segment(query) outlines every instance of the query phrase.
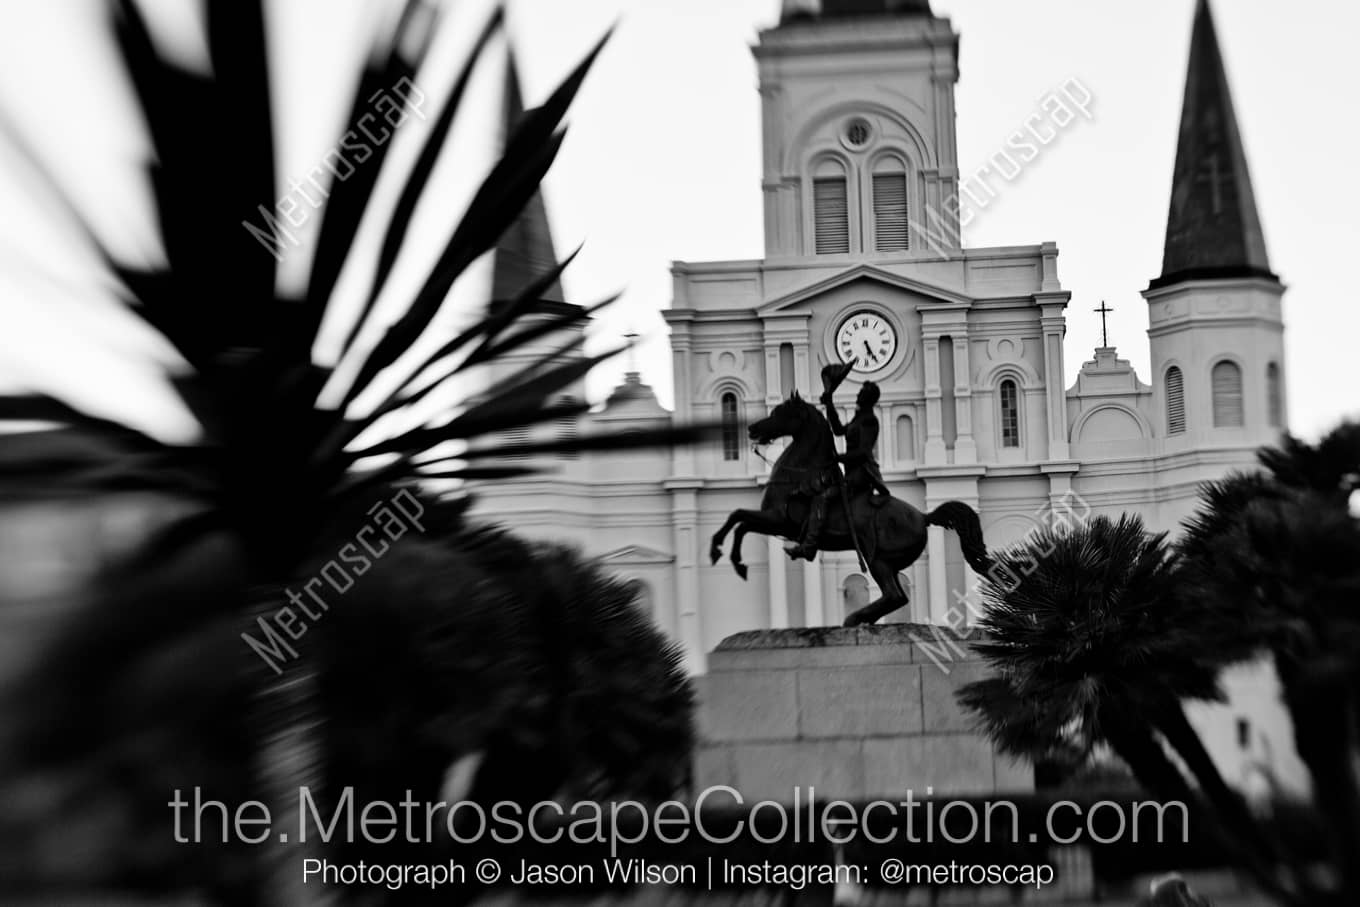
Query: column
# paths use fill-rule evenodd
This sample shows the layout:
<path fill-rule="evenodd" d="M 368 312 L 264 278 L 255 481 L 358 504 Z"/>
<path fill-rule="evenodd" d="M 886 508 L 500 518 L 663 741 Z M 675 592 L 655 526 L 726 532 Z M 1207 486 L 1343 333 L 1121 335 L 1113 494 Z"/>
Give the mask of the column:
<path fill-rule="evenodd" d="M 815 562 L 802 561 L 806 625 L 810 627 L 825 626 L 825 617 L 821 579 L 820 563 Z"/>
<path fill-rule="evenodd" d="M 948 594 L 945 529 L 939 526 L 928 526 L 927 550 L 929 569 L 929 606 L 927 611 L 929 623 L 940 625 L 945 623 L 949 605 Z"/>
<path fill-rule="evenodd" d="M 942 393 L 940 381 L 939 356 L 939 337 L 929 337 L 924 339 L 924 355 L 926 415 L 926 441 L 924 452 L 925 465 L 943 465 L 946 461 L 946 454 L 942 431 Z"/>
<path fill-rule="evenodd" d="M 687 671 L 691 674 L 703 674 L 706 670 L 706 657 L 701 614 L 699 610 L 697 520 L 697 489 L 694 485 L 672 488 L 672 517 L 673 529 L 677 636 L 684 650 Z"/>
<path fill-rule="evenodd" d="M 974 624 L 980 618 L 983 608 L 983 602 L 981 594 L 982 577 L 970 567 L 965 564 L 965 599 L 958 603 L 960 614 L 955 624 L 960 627 Z"/>
<path fill-rule="evenodd" d="M 788 595 L 785 557 L 782 539 L 775 536 L 768 536 L 767 541 L 769 619 L 770 628 L 775 629 L 787 628 L 789 624 Z"/>
<path fill-rule="evenodd" d="M 805 331 L 804 336 L 793 342 L 795 361 L 795 379 L 800 393 L 804 398 L 816 400 L 822 391 L 819 382 L 814 393 L 813 389 L 812 360 L 810 352 L 810 344 Z"/>
<path fill-rule="evenodd" d="M 670 325 L 673 356 L 674 408 L 674 420 L 678 425 L 693 422 L 691 360 L 690 323 L 682 321 L 672 321 Z M 690 476 L 695 475 L 694 445 L 676 445 L 673 449 L 673 475 Z"/>
<path fill-rule="evenodd" d="M 954 391 L 957 433 L 954 462 L 960 465 L 973 464 L 977 462 L 976 444 L 972 436 L 971 393 L 971 376 L 968 335 L 966 330 L 952 334 L 954 354 Z"/>
<path fill-rule="evenodd" d="M 1068 429 L 1066 408 L 1065 373 L 1063 350 L 1063 339 L 1065 332 L 1065 320 L 1062 313 L 1070 297 L 1070 293 L 1064 292 L 1034 294 L 1036 302 L 1042 309 L 1041 324 L 1043 334 L 1045 371 L 1044 376 L 1047 403 L 1046 412 L 1048 424 L 1048 460 L 1066 460 L 1070 455 L 1067 434 Z"/>
<path fill-rule="evenodd" d="M 1073 486 L 1072 480 L 1079 470 L 1078 463 L 1068 463 L 1041 467 L 1042 471 L 1048 474 L 1050 483 L 1049 500 L 1049 524 L 1055 528 L 1065 526 L 1070 528 L 1085 522 L 1090 516 L 1091 508 L 1077 493 Z"/>
<path fill-rule="evenodd" d="M 767 339 L 764 345 L 765 367 L 765 400 L 767 408 L 771 409 L 779 404 L 788 391 L 780 386 L 780 378 L 779 343 Z"/>

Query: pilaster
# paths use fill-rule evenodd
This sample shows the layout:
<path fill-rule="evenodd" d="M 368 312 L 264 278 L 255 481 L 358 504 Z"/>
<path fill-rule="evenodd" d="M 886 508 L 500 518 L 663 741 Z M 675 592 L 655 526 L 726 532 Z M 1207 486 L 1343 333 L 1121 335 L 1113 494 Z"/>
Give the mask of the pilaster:
<path fill-rule="evenodd" d="M 789 627 L 788 593 L 785 554 L 782 547 L 783 542 L 778 536 L 767 536 L 767 547 L 769 616 L 769 625 L 771 629 L 781 629 Z"/>
<path fill-rule="evenodd" d="M 1034 297 L 1036 303 L 1041 309 L 1041 327 L 1043 334 L 1044 370 L 1048 451 L 1046 460 L 1066 460 L 1070 455 L 1066 406 L 1064 353 L 1065 319 L 1063 312 L 1072 294 L 1066 291 L 1037 293 Z"/>
<path fill-rule="evenodd" d="M 672 317 L 667 319 L 670 326 L 672 354 L 674 409 L 674 421 L 679 424 L 693 423 L 693 395 L 691 322 Z M 672 454 L 673 475 L 690 476 L 696 473 L 694 445 L 675 445 Z"/>
<path fill-rule="evenodd" d="M 955 385 L 954 389 L 956 413 L 957 433 L 954 462 L 959 465 L 969 465 L 977 462 L 977 451 L 972 430 L 973 426 L 971 401 L 972 389 L 968 334 L 966 322 L 962 329 L 953 334 L 954 364 Z"/>
<path fill-rule="evenodd" d="M 927 337 L 923 339 L 925 383 L 924 393 L 926 404 L 926 441 L 924 451 L 924 461 L 927 466 L 944 465 L 946 461 L 946 451 L 942 431 L 942 390 L 940 380 L 939 345 L 939 337 Z"/>
<path fill-rule="evenodd" d="M 700 482 L 682 484 L 668 483 L 672 501 L 676 615 L 675 622 L 684 651 L 686 667 L 690 674 L 703 674 L 706 668 L 698 579 L 699 555 L 697 521 L 698 514 L 697 495 Z"/>
<path fill-rule="evenodd" d="M 819 562 L 802 561 L 804 598 L 806 625 L 810 627 L 819 627 L 825 625 L 825 613 L 822 589 L 821 567 Z"/>

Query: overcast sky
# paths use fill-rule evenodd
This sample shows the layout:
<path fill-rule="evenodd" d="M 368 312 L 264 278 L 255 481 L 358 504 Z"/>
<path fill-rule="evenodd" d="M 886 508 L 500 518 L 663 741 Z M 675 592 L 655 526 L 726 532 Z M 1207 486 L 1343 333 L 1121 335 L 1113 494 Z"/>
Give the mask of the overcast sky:
<path fill-rule="evenodd" d="M 758 98 L 750 44 L 777 19 L 779 0 L 511 0 L 511 26 L 529 103 L 539 100 L 612 21 L 620 25 L 573 109 L 571 132 L 545 190 L 560 253 L 583 241 L 586 247 L 564 279 L 571 300 L 586 303 L 624 289 L 622 302 L 597 325 L 598 344 L 634 328 L 648 337 L 635 359 L 667 405 L 671 399 L 669 359 L 660 312 L 670 301 L 669 261 L 762 257 Z M 1109 302 L 1111 340 L 1147 381 L 1146 305 L 1138 294 L 1159 269 L 1194 0 L 1145 0 L 1137 4 L 1084 0 L 933 0 L 962 36 L 957 104 L 960 171 L 974 173 L 1057 85 L 1075 77 L 1092 93 L 1094 118 L 1071 126 L 975 217 L 964 236 L 970 247 L 1057 241 L 1061 281 L 1072 291 L 1066 349 L 1068 383 L 1100 339 L 1096 305 Z M 1297 0 L 1290 4 L 1218 0 L 1215 12 L 1273 267 L 1286 283 L 1287 370 L 1292 429 L 1309 437 L 1355 411 L 1355 379 L 1343 371 L 1360 321 L 1352 273 L 1360 241 L 1360 184 L 1353 176 L 1360 6 L 1350 0 Z M 48 388 L 86 405 L 138 419 L 170 436 L 173 407 L 157 374 L 171 358 L 113 302 L 50 200 L 42 197 L 8 148 L 0 152 L 0 386 Z M 19 119 L 104 236 L 126 249 L 155 254 L 145 200 L 127 174 L 143 148 L 95 16 L 96 0 L 56 0 L 48 5 L 7 4 L 0 11 L 0 102 Z M 354 67 L 372 7 L 352 0 L 285 0 L 270 15 L 281 92 L 282 176 L 305 172 L 333 141 L 345 94 L 333 74 Z M 172 34 L 188 6 L 183 0 L 147 3 Z M 622 361 L 591 378 L 594 397 L 618 381 Z M 466 16 L 485 0 L 463 0 L 457 15 Z"/>

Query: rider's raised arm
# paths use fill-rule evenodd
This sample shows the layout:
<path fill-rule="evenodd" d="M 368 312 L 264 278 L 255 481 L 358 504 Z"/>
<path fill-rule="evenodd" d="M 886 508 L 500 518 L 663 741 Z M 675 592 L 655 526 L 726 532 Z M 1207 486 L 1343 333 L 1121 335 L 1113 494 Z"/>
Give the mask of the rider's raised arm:
<path fill-rule="evenodd" d="M 842 423 L 838 412 L 833 403 L 823 398 L 824 406 L 829 423 L 834 435 L 839 436 L 844 436 L 846 429 Z"/>

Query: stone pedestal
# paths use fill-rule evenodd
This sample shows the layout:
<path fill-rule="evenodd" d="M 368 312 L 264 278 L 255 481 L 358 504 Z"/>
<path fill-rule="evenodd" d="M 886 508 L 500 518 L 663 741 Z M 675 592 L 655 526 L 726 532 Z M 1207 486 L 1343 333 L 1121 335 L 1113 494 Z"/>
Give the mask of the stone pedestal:
<path fill-rule="evenodd" d="M 760 799 L 790 801 L 794 788 L 815 787 L 818 799 L 902 800 L 910 790 L 916 797 L 1032 791 L 1032 767 L 997 754 L 954 699 L 960 686 L 985 676 L 987 670 L 968 647 L 968 637 L 943 627 L 901 624 L 850 629 L 814 628 L 746 632 L 726 638 L 709 657 L 709 673 L 700 682 L 700 743 L 694 776 L 698 788 L 722 784 L 736 788 L 747 802 Z"/>

